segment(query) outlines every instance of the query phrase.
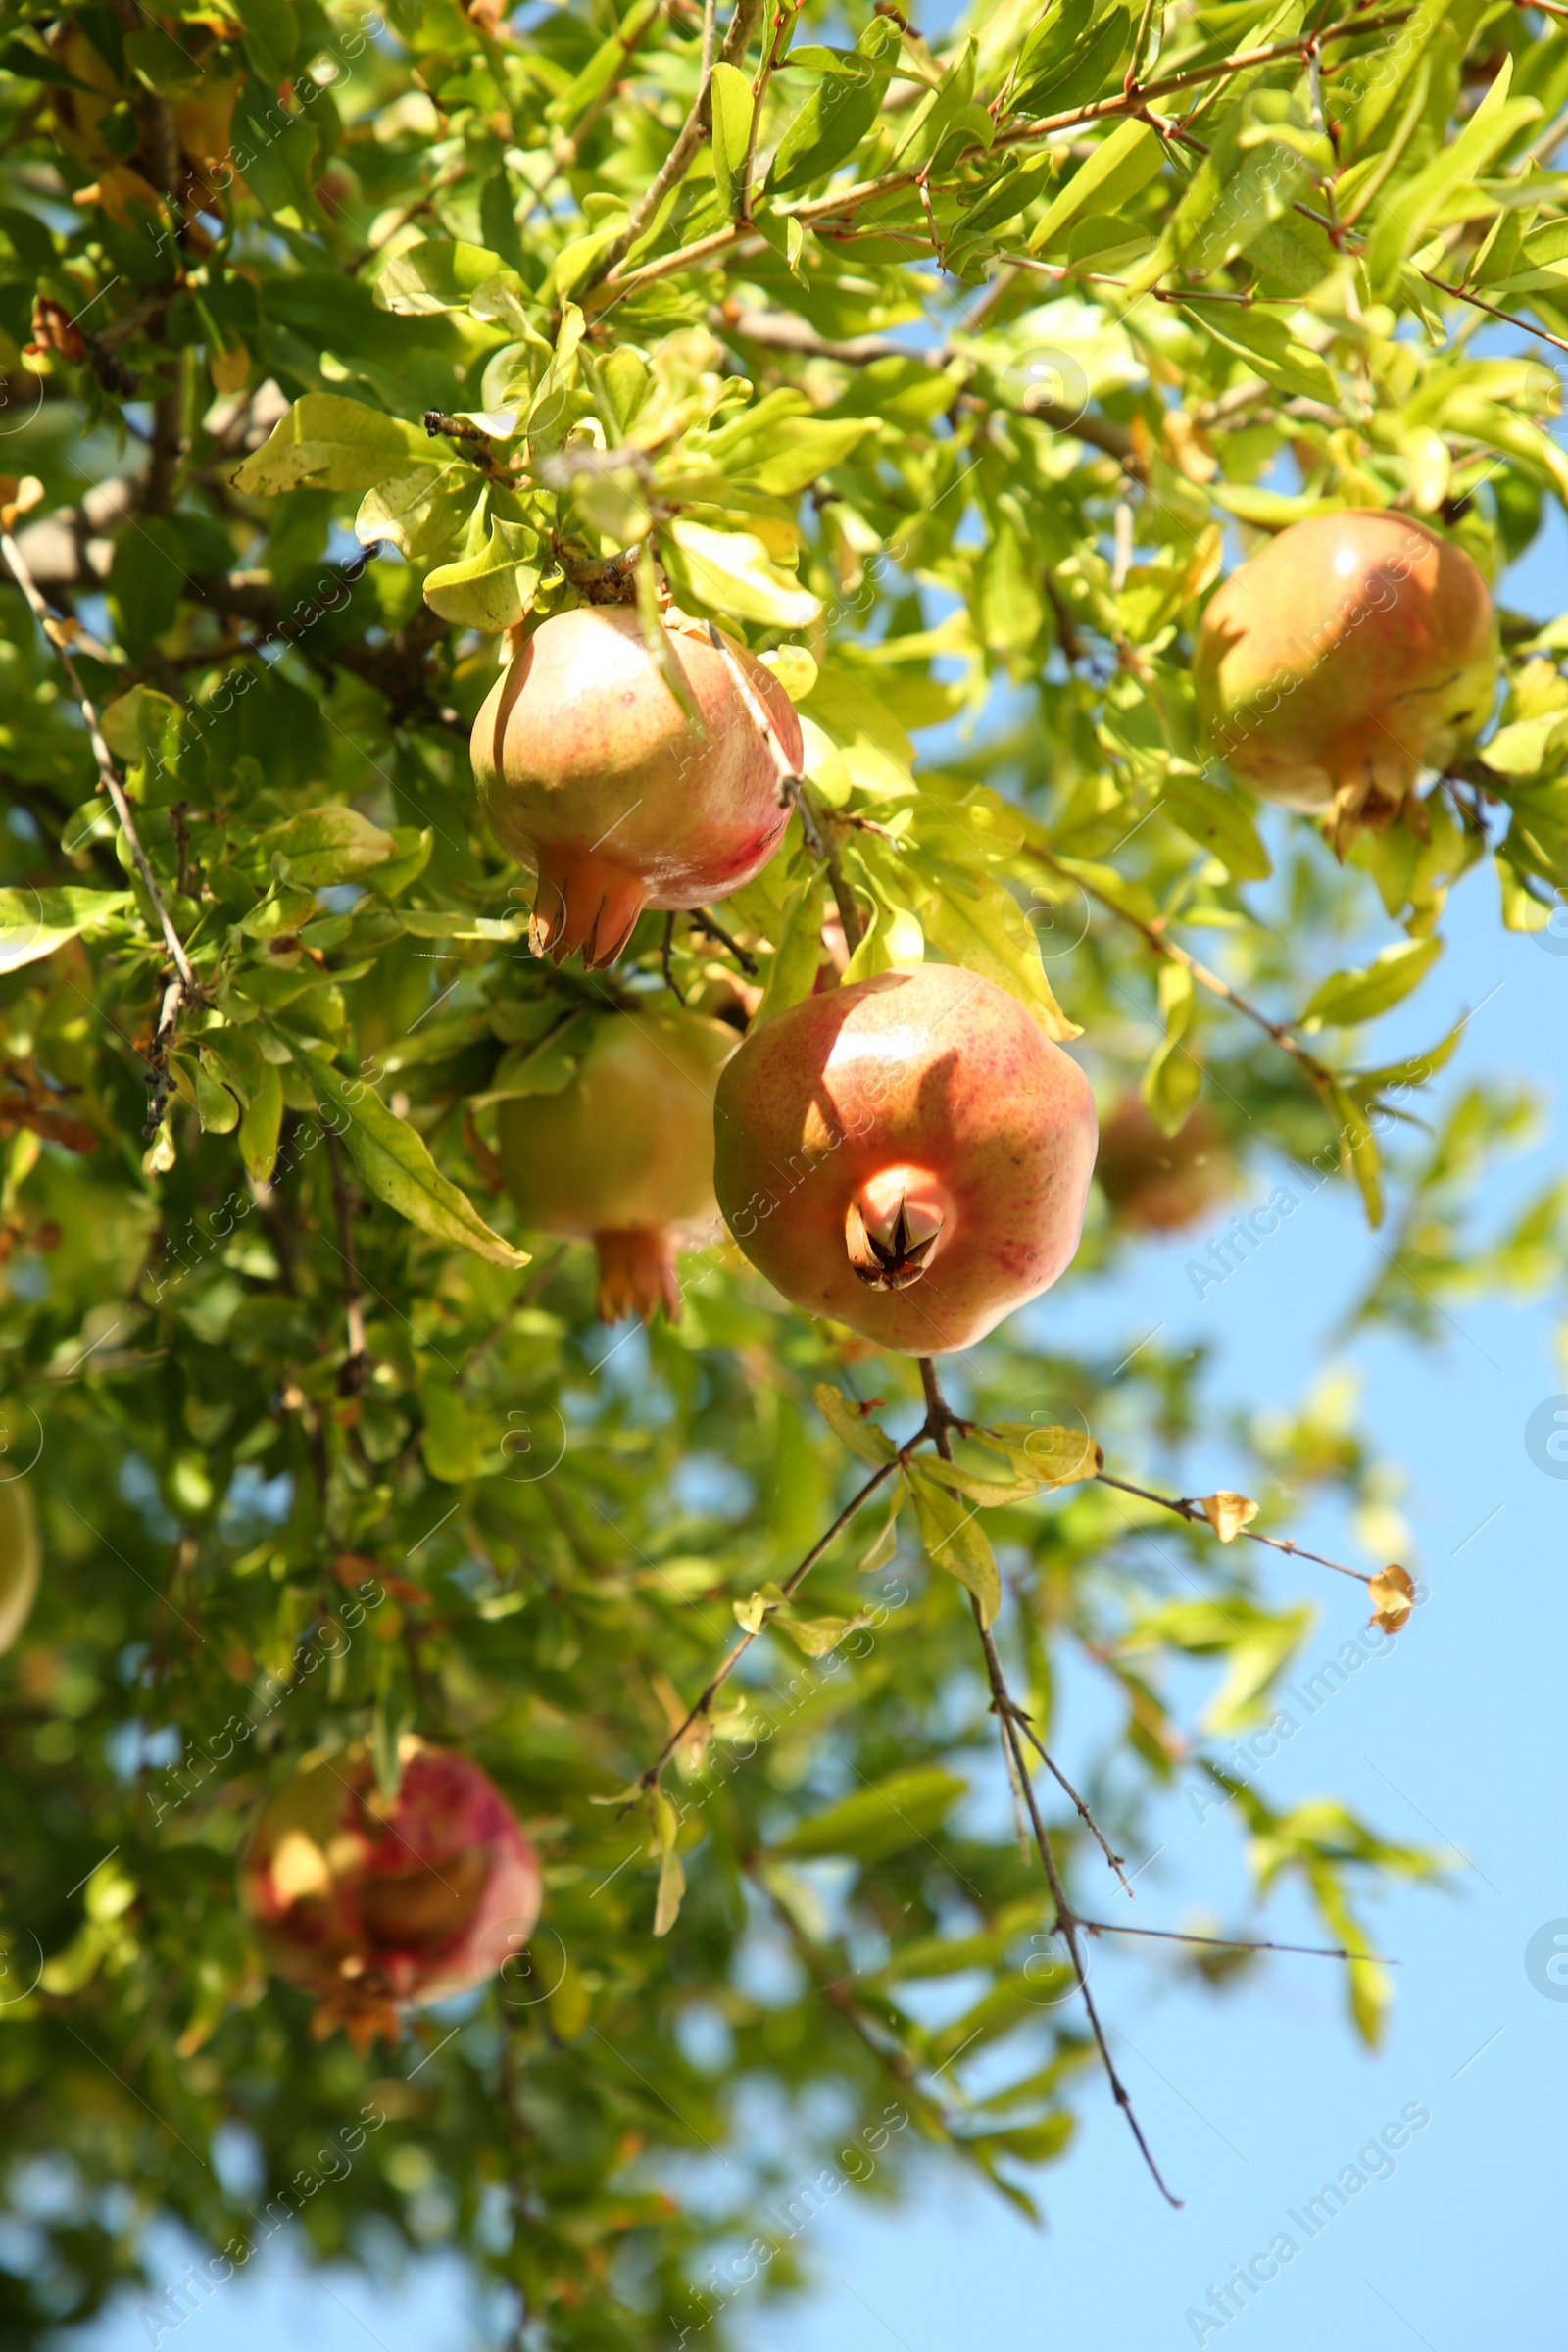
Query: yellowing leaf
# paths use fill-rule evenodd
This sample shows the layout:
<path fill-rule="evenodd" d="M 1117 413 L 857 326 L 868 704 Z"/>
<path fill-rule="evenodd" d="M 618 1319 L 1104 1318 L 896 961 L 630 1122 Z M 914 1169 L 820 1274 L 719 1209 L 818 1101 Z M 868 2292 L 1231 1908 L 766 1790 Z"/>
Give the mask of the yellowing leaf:
<path fill-rule="evenodd" d="M 1230 1544 L 1257 1515 L 1259 1505 L 1245 1495 L 1227 1491 L 1221 1491 L 1200 1499 L 1200 1506 L 1221 1543 Z"/>
<path fill-rule="evenodd" d="M 1057 1487 L 1094 1478 L 1102 1464 L 1099 1449 L 1089 1432 L 1056 1425 L 1037 1426 L 1031 1423 L 1002 1422 L 974 1432 L 981 1443 L 994 1443 L 1006 1455 L 1020 1478 L 1029 1477 L 1040 1487 Z"/>
<path fill-rule="evenodd" d="M 423 429 L 338 395 L 313 394 L 303 396 L 277 423 L 264 446 L 244 462 L 233 477 L 234 486 L 244 492 L 270 496 L 296 489 L 368 491 L 429 461 L 430 443 Z"/>
<path fill-rule="evenodd" d="M 723 530 L 679 517 L 660 533 L 662 557 L 679 593 L 722 617 L 735 617 L 784 629 L 807 628 L 819 617 L 820 602 L 772 561 L 761 539 L 747 531 Z"/>
<path fill-rule="evenodd" d="M 932 1563 L 953 1575 L 970 1591 L 978 1604 L 982 1626 L 991 1626 L 1000 1611 L 1002 1593 L 1000 1575 L 989 1540 L 978 1522 L 978 1505 L 964 1501 L 927 1475 L 928 1464 L 910 1464 L 910 1482 L 923 1543 Z"/>
<path fill-rule="evenodd" d="M 1398 1564 L 1392 1564 L 1372 1577 L 1367 1591 L 1375 1612 L 1370 1622 L 1379 1625 L 1386 1634 L 1396 1633 L 1407 1623 L 1414 1605 L 1414 1587 L 1408 1572 Z"/>
<path fill-rule="evenodd" d="M 812 1393 L 818 1409 L 840 1441 L 860 1458 L 879 1465 L 890 1463 L 896 1459 L 897 1450 L 892 1441 L 878 1425 L 866 1419 L 836 1386 L 819 1382 Z"/>

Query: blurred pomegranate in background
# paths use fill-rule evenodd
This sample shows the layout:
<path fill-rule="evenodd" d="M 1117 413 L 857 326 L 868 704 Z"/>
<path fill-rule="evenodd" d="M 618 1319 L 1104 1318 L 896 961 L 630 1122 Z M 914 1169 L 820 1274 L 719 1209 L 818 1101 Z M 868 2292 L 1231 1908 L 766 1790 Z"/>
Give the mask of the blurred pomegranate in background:
<path fill-rule="evenodd" d="M 368 1749 L 360 1745 L 302 1770 L 266 1806 L 241 1868 L 240 1896 L 274 1972 L 320 1998 L 311 2030 L 320 2039 L 341 2025 L 362 2050 L 382 2034 L 395 2038 L 402 2013 L 480 1984 L 527 1941 L 541 1909 L 541 1876 L 534 1850 L 503 1797 L 483 1772 L 466 1758 L 406 1736 L 399 1746 L 403 1777 L 396 1797 L 382 1796 Z"/>
<path fill-rule="evenodd" d="M 1138 1097 L 1126 1098 L 1101 1126 L 1096 1175 L 1116 1222 L 1137 1232 L 1171 1232 L 1193 1224 L 1230 1196 L 1237 1173 L 1220 1132 L 1204 1105 L 1198 1105 L 1175 1136 L 1166 1136 Z"/>

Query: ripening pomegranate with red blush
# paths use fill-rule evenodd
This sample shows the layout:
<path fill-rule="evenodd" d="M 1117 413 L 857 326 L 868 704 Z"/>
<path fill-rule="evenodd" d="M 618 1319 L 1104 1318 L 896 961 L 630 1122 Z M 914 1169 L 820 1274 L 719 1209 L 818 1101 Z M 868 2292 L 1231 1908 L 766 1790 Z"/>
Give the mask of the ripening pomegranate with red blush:
<path fill-rule="evenodd" d="M 668 653 L 684 679 L 702 724 L 690 721 L 648 646 L 635 609 L 585 606 L 544 620 L 498 679 L 474 722 L 470 750 L 483 811 L 501 846 L 538 872 L 529 945 L 558 963 L 579 949 L 590 967 L 613 962 L 644 909 L 694 909 L 725 897 L 759 873 L 778 843 L 790 814 L 779 799 L 776 763 L 736 681 L 733 662 L 766 716 L 785 760 L 795 768 L 804 757 L 799 722 L 789 697 L 770 671 L 731 639 L 716 646 L 708 626 L 671 608 L 662 623 Z"/>
<path fill-rule="evenodd" d="M 240 1896 L 274 1972 L 319 1997 L 311 2032 L 319 2039 L 341 2025 L 361 2049 L 382 2033 L 395 2037 L 401 2013 L 480 1984 L 525 1944 L 537 1921 L 542 1882 L 534 1850 L 502 1795 L 482 1771 L 466 1759 L 406 1736 L 401 1745 L 402 1779 L 396 1797 L 381 1795 L 369 1752 L 362 1745 L 309 1768 L 280 1789 L 263 1812 L 241 1869 Z"/>
<path fill-rule="evenodd" d="M 1047 1039 L 1023 1006 L 989 981 L 956 966 L 925 964 L 814 996 L 752 1031 L 721 1075 L 715 1102 L 715 1188 L 730 1230 L 750 1259 L 786 1298 L 897 1352 L 928 1356 L 966 1348 L 1055 1280 L 1075 1254 L 1095 1156 L 1097 1128 L 1092 1091 L 1076 1062 Z"/>
<path fill-rule="evenodd" d="M 1497 626 L 1487 583 L 1464 551 L 1410 514 L 1348 509 L 1292 524 L 1219 586 L 1204 612 L 1195 652 L 1194 680 L 1199 716 L 1231 770 L 1264 797 L 1288 808 L 1326 815 L 1342 848 L 1361 825 L 1381 825 L 1396 814 L 1423 769 L 1442 768 L 1481 729 L 1492 710 L 1499 660 Z"/>

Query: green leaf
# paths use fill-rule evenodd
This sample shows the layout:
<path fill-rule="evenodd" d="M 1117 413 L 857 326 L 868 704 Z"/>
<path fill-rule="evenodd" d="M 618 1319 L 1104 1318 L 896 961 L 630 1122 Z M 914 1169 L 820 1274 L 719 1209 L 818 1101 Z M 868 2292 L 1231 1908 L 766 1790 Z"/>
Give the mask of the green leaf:
<path fill-rule="evenodd" d="M 469 297 L 480 287 L 498 278 L 519 287 L 521 282 L 514 272 L 508 271 L 503 258 L 479 246 L 454 241 L 429 240 L 404 250 L 385 264 L 373 285 L 377 307 L 400 316 L 430 316 L 466 309 Z"/>
<path fill-rule="evenodd" d="M 424 599 L 433 611 L 453 624 L 493 635 L 519 623 L 531 606 L 540 576 L 538 534 L 526 525 L 491 516 L 485 547 L 476 555 L 438 567 L 425 576 Z"/>
<path fill-rule="evenodd" d="M 961 1582 L 975 1597 L 983 1627 L 992 1625 L 1000 1609 L 1002 1593 L 1000 1575 L 989 1541 L 978 1521 L 978 1505 L 965 1502 L 929 1475 L 927 1463 L 912 1459 L 907 1470 L 923 1544 L 931 1561 Z"/>
<path fill-rule="evenodd" d="M 661 554 L 683 604 L 689 599 L 720 618 L 736 617 L 786 630 L 806 628 L 818 618 L 821 610 L 818 600 L 772 561 L 762 540 L 744 530 L 721 530 L 679 516 L 660 529 Z"/>
<path fill-rule="evenodd" d="M 299 42 L 299 24 L 295 8 L 286 0 L 234 0 L 233 12 L 243 24 L 246 55 L 259 80 L 273 92 L 288 73 Z"/>
<path fill-rule="evenodd" d="M 423 1459 L 432 1476 L 447 1484 L 463 1485 L 482 1474 L 487 1451 L 483 1430 L 449 1378 L 432 1373 L 425 1377 L 419 1395 L 424 1424 L 422 1446 Z"/>
<path fill-rule="evenodd" d="M 770 428 L 760 461 L 737 470 L 737 477 L 772 497 L 791 497 L 811 486 L 858 448 L 864 438 L 879 431 L 881 420 L 875 416 L 837 419 L 784 418 Z"/>
<path fill-rule="evenodd" d="M 1268 879 L 1273 866 L 1251 817 L 1238 798 L 1201 774 L 1172 765 L 1162 786 L 1162 797 L 1167 812 L 1189 837 L 1219 858 L 1231 879 L 1237 883 Z"/>
<path fill-rule="evenodd" d="M 1158 133 L 1143 121 L 1124 121 L 1076 171 L 1030 235 L 1029 251 L 1040 254 L 1063 247 L 1069 228 L 1090 210 L 1116 218 L 1134 197 L 1160 172 L 1166 161 L 1166 148 Z"/>
<path fill-rule="evenodd" d="M 1202 1068 L 1184 1044 L 1197 1007 L 1194 975 L 1183 965 L 1164 961 L 1159 970 L 1159 1004 L 1165 1023 L 1165 1037 L 1150 1062 L 1139 1088 L 1142 1100 L 1164 1135 L 1179 1133 L 1201 1090 Z"/>
<path fill-rule="evenodd" d="M 714 178 L 725 213 L 732 215 L 751 129 L 754 108 L 750 77 L 733 65 L 720 61 L 713 66 L 711 80 L 711 124 Z"/>
<path fill-rule="evenodd" d="M 1444 943 L 1438 934 L 1425 939 L 1399 942 L 1382 951 L 1370 967 L 1334 974 L 1319 986 L 1301 1012 L 1299 1026 L 1310 1030 L 1324 1025 L 1352 1026 L 1379 1016 L 1408 997 L 1443 953 Z"/>
<path fill-rule="evenodd" d="M 1436 217 L 1452 191 L 1476 181 L 1523 124 L 1540 120 L 1542 109 L 1537 99 L 1508 100 L 1514 59 L 1506 56 L 1484 98 L 1454 139 L 1379 208 L 1379 217 L 1365 260 L 1375 298 L 1382 298 L 1396 281 L 1401 264 L 1422 242 Z"/>
<path fill-rule="evenodd" d="M 1244 359 L 1256 374 L 1291 396 L 1307 398 L 1337 408 L 1340 394 L 1331 368 L 1319 354 L 1294 335 L 1279 316 L 1228 304 L 1192 302 L 1183 306 L 1188 318 L 1202 327 L 1213 341 Z"/>
<path fill-rule="evenodd" d="M 771 194 L 782 194 L 826 176 L 852 154 L 878 120 L 886 84 L 896 67 L 901 38 L 898 26 L 885 18 L 872 17 L 854 53 L 801 50 L 785 60 L 780 73 L 790 76 L 824 57 L 832 61 L 808 99 L 788 126 L 776 150 L 767 182 Z"/>
<path fill-rule="evenodd" d="M 974 1431 L 980 1444 L 995 1444 L 1009 1459 L 1021 1479 L 1030 1479 L 1039 1487 L 1057 1487 L 1094 1478 L 1100 1466 L 1099 1450 L 1088 1431 L 1054 1425 L 1002 1421 Z"/>
<path fill-rule="evenodd" d="M 1130 44 L 1132 18 L 1128 9 L 1116 5 L 1103 16 L 1081 43 L 1075 43 L 1070 59 L 1034 78 L 1018 103 L 1034 115 L 1044 117 L 1067 113 L 1098 98 L 1122 64 Z"/>
<path fill-rule="evenodd" d="M 812 1392 L 818 1409 L 842 1444 L 862 1460 L 879 1465 L 893 1462 L 897 1457 L 897 1449 L 893 1442 L 877 1424 L 863 1417 L 837 1387 L 818 1382 Z"/>
<path fill-rule="evenodd" d="M 418 1229 L 449 1247 L 466 1250 L 498 1266 L 513 1268 L 528 1263 L 530 1256 L 493 1233 L 462 1190 L 441 1174 L 417 1131 L 388 1109 L 368 1085 L 347 1079 L 321 1056 L 308 1054 L 304 1057 L 323 1109 L 329 1103 L 343 1115 L 342 1140 L 358 1171 L 374 1194 Z"/>
<path fill-rule="evenodd" d="M 1343 1170 L 1353 1177 L 1360 1191 L 1369 1225 L 1375 1229 L 1382 1224 L 1385 1211 L 1381 1173 L 1381 1158 L 1375 1136 L 1362 1106 L 1346 1087 L 1335 1083 L 1326 1090 L 1329 1103 L 1339 1124 L 1337 1139 Z"/>
<path fill-rule="evenodd" d="M 267 442 L 231 476 L 235 487 L 247 494 L 272 496 L 299 488 L 367 492 L 430 463 L 430 440 L 422 429 L 349 399 L 313 392 L 298 400 L 273 428 Z"/>
<path fill-rule="evenodd" d="M 396 847 L 393 836 L 377 827 L 352 807 L 327 806 L 311 809 L 262 832 L 249 847 L 250 861 L 266 863 L 278 854 L 287 858 L 290 880 L 314 889 L 358 880 L 392 858 Z"/>
<path fill-rule="evenodd" d="M 771 1623 L 785 1634 L 806 1655 L 816 1658 L 828 1655 L 851 1634 L 869 1623 L 868 1613 L 861 1611 L 848 1617 L 838 1616 L 807 1617 L 787 1608 L 774 1613 Z"/>
<path fill-rule="evenodd" d="M 922 1456 L 920 1473 L 983 1508 L 1002 1507 L 1033 1499 L 1039 1491 L 1039 1482 L 1020 1465 L 1020 1476 L 1010 1481 L 986 1480 L 961 1466 L 939 1457 Z"/>
<path fill-rule="evenodd" d="M 1013 895 L 992 877 L 923 854 L 910 861 L 910 872 L 928 885 L 917 898 L 916 910 L 925 934 L 943 956 L 992 980 L 1024 1004 L 1048 1037 L 1060 1044 L 1080 1035 L 1080 1028 L 1065 1017 L 1044 973 L 1037 937 Z"/>
<path fill-rule="evenodd" d="M 942 1826 L 955 1804 L 967 1792 L 967 1783 L 958 1776 L 936 1767 L 918 1766 L 897 1770 L 880 1782 L 846 1798 L 826 1812 L 798 1826 L 771 1849 L 774 1854 L 791 1857 L 843 1854 L 864 1864 L 879 1862 L 932 1837 Z"/>
<path fill-rule="evenodd" d="M 78 935 L 96 933 L 129 913 L 134 904 L 133 894 L 68 887 L 38 891 L 24 885 L 0 889 L 0 972 L 10 972 L 48 956 L 57 948 Z"/>
<path fill-rule="evenodd" d="M 276 1066 L 265 1061 L 250 1101 L 246 1103 L 239 1123 L 238 1138 L 242 1160 L 252 1181 L 259 1184 L 269 1181 L 275 1165 L 283 1105 L 281 1084 Z"/>
<path fill-rule="evenodd" d="M 754 1029 L 810 996 L 823 959 L 822 931 L 826 887 L 819 870 L 813 866 L 794 885 L 786 901 L 775 943 L 775 951 L 763 995 L 751 1023 Z"/>

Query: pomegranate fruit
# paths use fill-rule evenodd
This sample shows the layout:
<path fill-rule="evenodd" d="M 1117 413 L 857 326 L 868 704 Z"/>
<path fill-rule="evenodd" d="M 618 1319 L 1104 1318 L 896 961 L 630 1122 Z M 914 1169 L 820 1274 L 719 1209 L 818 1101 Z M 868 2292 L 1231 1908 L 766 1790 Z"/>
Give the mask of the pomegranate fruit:
<path fill-rule="evenodd" d="M 488 1776 L 466 1759 L 406 1736 L 401 1744 L 402 1782 L 395 1799 L 381 1796 L 368 1750 L 361 1745 L 304 1770 L 270 1801 L 258 1824 L 241 1869 L 240 1896 L 274 1972 L 320 1998 L 311 2029 L 318 2039 L 341 2026 L 362 2050 L 383 2033 L 395 2036 L 402 2013 L 482 1984 L 526 1942 L 538 1918 L 543 1885 L 534 1849 Z"/>
<path fill-rule="evenodd" d="M 730 1230 L 749 1258 L 788 1299 L 811 1312 L 834 1318 L 887 1348 L 923 1357 L 967 1347 L 1056 1279 L 1075 1253 L 1096 1150 L 1096 1110 L 1087 1078 L 1015 1001 L 990 982 L 956 966 L 924 964 L 813 996 L 750 1033 L 720 1077 L 716 1100 L 715 1188 Z"/>
<path fill-rule="evenodd" d="M 485 815 L 502 847 L 538 871 L 529 946 L 557 961 L 580 950 L 588 966 L 605 966 L 618 956 L 643 908 L 691 909 L 722 898 L 760 871 L 781 837 L 790 811 L 779 803 L 776 764 L 708 626 L 671 608 L 664 623 L 668 646 L 703 722 L 690 722 L 644 641 L 641 619 L 633 609 L 585 606 L 545 620 L 499 678 L 473 724 L 470 755 Z M 793 766 L 804 757 L 799 722 L 785 690 L 742 646 L 724 641 Z"/>
<path fill-rule="evenodd" d="M 19 1477 L 0 1480 L 0 1654 L 10 1648 L 25 1625 L 35 1598 L 40 1575 L 41 1555 L 32 1497 Z"/>
<path fill-rule="evenodd" d="M 503 1101 L 497 1116 L 503 1176 L 523 1219 L 537 1230 L 594 1242 L 600 1258 L 599 1314 L 609 1324 L 634 1311 L 649 1321 L 662 1301 L 671 1320 L 679 1318 L 674 1256 L 678 1243 L 705 1243 L 719 1229 L 712 1183 L 714 1088 L 721 1068 L 737 1046 L 735 1028 L 694 1012 L 652 1009 L 584 1015 L 588 1045 L 574 1076 L 561 1093 Z"/>
<path fill-rule="evenodd" d="M 1116 1222 L 1136 1232 L 1165 1233 L 1188 1227 L 1230 1195 L 1235 1168 L 1216 1125 L 1202 1104 L 1195 1109 L 1175 1136 L 1165 1135 L 1141 1100 L 1130 1096 L 1101 1127 L 1096 1174 Z"/>
<path fill-rule="evenodd" d="M 1499 659 L 1497 624 L 1486 583 L 1468 556 L 1426 524 L 1402 513 L 1351 510 L 1303 519 L 1286 529 L 1219 587 L 1204 612 L 1195 652 L 1194 680 L 1200 719 L 1233 772 L 1269 801 L 1329 817 L 1339 847 L 1362 825 L 1382 825 L 1399 811 L 1422 770 L 1442 767 L 1483 726 L 1492 709 Z"/>

